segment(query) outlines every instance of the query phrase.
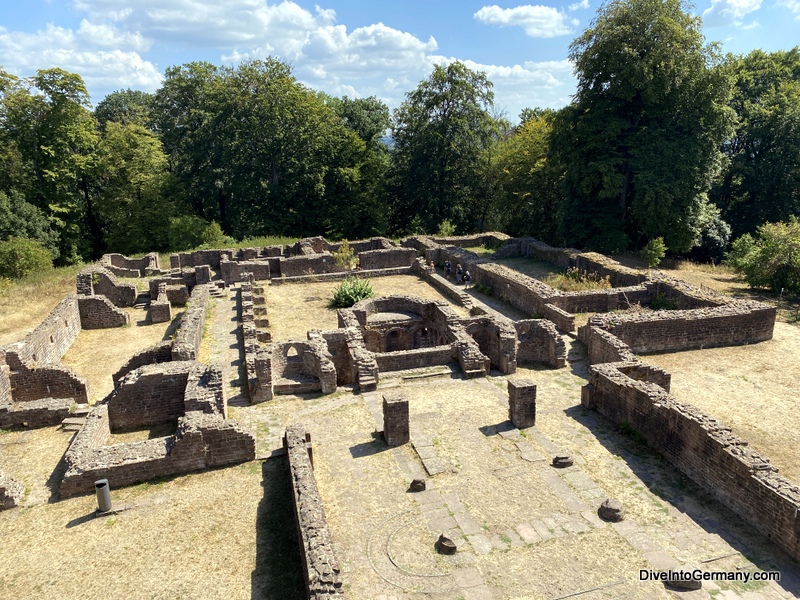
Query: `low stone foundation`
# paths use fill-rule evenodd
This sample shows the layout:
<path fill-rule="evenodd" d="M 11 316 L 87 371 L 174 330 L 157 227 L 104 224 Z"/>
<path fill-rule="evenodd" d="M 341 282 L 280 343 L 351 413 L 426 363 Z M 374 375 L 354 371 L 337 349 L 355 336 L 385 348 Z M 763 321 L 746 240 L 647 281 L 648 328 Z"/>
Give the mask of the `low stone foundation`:
<path fill-rule="evenodd" d="M 167 283 L 160 283 L 158 286 L 158 294 L 155 300 L 151 300 L 149 311 L 150 318 L 152 323 L 157 323 L 171 321 L 172 319 L 171 304 L 168 299 L 166 291 L 167 287 Z"/>
<path fill-rule="evenodd" d="M 310 439 L 303 426 L 295 425 L 287 428 L 284 441 L 289 463 L 294 512 L 303 563 L 307 597 L 311 600 L 329 600 L 334 597 L 344 598 L 340 567 L 334 552 L 331 535 L 313 472 L 313 466 L 310 457 Z"/>
<path fill-rule="evenodd" d="M 18 506 L 24 495 L 24 486 L 19 482 L 7 475 L 2 471 L 0 471 L 0 510 L 6 510 Z"/>
<path fill-rule="evenodd" d="M 596 410 L 617 424 L 626 424 L 643 437 L 649 445 L 662 454 L 683 472 L 786 551 L 794 560 L 800 560 L 800 487 L 780 476 L 768 460 L 747 447 L 747 443 L 731 433 L 730 429 L 693 407 L 679 402 L 658 384 L 665 383 L 664 372 L 639 363 L 621 362 L 592 365 L 590 383 L 583 387 L 582 405 Z"/>
<path fill-rule="evenodd" d="M 65 454 L 66 470 L 61 485 L 61 498 L 94 492 L 94 480 L 107 478 L 112 487 L 124 486 L 155 478 L 175 475 L 208 468 L 249 461 L 255 459 L 255 438 L 239 425 L 225 419 L 226 407 L 220 369 L 191 361 L 146 366 L 129 373 L 115 390 L 92 411 Z M 117 427 L 145 427 L 174 422 L 176 429 L 174 435 L 130 443 L 106 445 L 111 434 Z"/>
<path fill-rule="evenodd" d="M 119 282 L 114 274 L 106 268 L 100 265 L 90 265 L 81 270 L 76 277 L 77 294 L 83 296 L 101 295 L 107 297 L 116 307 L 129 307 L 134 305 L 138 294 L 135 285 Z"/>
<path fill-rule="evenodd" d="M 182 317 L 181 324 L 176 336 L 173 346 L 173 360 L 196 360 L 199 353 L 204 327 L 210 290 L 210 284 L 194 286 L 189 305 Z"/>
<path fill-rule="evenodd" d="M 130 325 L 130 317 L 128 313 L 115 306 L 109 299 L 101 295 L 95 295 L 91 296 L 78 296 L 78 302 L 81 324 L 81 328 L 89 330 L 119 327 L 123 326 Z"/>

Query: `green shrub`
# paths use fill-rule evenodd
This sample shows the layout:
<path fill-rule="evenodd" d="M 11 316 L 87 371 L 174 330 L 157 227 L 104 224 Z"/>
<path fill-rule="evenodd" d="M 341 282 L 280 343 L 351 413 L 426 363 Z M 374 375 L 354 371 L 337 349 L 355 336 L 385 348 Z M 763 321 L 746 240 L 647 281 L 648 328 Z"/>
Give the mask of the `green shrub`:
<path fill-rule="evenodd" d="M 492 285 L 478 283 L 474 285 L 474 289 L 479 292 L 487 296 L 491 296 L 493 292 Z"/>
<path fill-rule="evenodd" d="M 444 237 L 450 237 L 454 235 L 456 230 L 455 225 L 448 219 L 444 219 L 439 225 L 437 233 L 437 236 Z"/>
<path fill-rule="evenodd" d="M 226 247 L 235 240 L 225 235 L 220 225 L 214 221 L 213 221 L 206 226 L 202 233 L 202 245 L 207 248 L 221 248 Z"/>
<path fill-rule="evenodd" d="M 351 271 L 357 264 L 357 259 L 354 251 L 350 246 L 348 240 L 344 238 L 339 248 L 333 255 L 335 266 L 345 271 Z"/>
<path fill-rule="evenodd" d="M 0 242 L 0 277 L 6 277 L 12 279 L 18 279 L 34 273 L 42 272 L 52 268 L 52 253 L 44 247 L 41 242 L 27 238 L 11 237 L 6 241 Z"/>
<path fill-rule="evenodd" d="M 373 291 L 369 281 L 356 277 L 348 277 L 334 290 L 334 294 L 329 305 L 332 308 L 348 308 L 362 300 L 373 296 Z"/>
<path fill-rule="evenodd" d="M 660 293 L 655 295 L 655 296 L 650 303 L 649 308 L 652 310 L 677 310 L 677 304 L 673 301 L 666 297 L 664 293 Z"/>
<path fill-rule="evenodd" d="M 762 224 L 758 229 L 755 237 L 745 234 L 732 243 L 730 252 L 726 254 L 726 263 L 742 275 L 750 286 L 756 288 L 768 288 L 777 293 L 784 291 L 790 293 L 800 293 L 800 221 L 793 215 L 787 222 Z"/>
<path fill-rule="evenodd" d="M 665 256 L 667 248 L 664 243 L 663 237 L 657 237 L 649 240 L 648 242 L 641 251 L 642 256 L 647 263 L 650 269 L 659 265 L 661 261 Z"/>
<path fill-rule="evenodd" d="M 561 274 L 553 274 L 548 276 L 544 281 L 553 288 L 563 291 L 579 291 L 597 289 L 607 289 L 612 287 L 609 276 L 602 277 L 597 273 L 580 270 L 576 267 L 571 267 Z"/>
<path fill-rule="evenodd" d="M 204 234 L 210 224 L 200 217 L 192 215 L 181 215 L 181 216 L 170 218 L 169 224 L 168 235 L 170 249 L 176 251 L 188 250 L 200 246 L 204 241 Z"/>

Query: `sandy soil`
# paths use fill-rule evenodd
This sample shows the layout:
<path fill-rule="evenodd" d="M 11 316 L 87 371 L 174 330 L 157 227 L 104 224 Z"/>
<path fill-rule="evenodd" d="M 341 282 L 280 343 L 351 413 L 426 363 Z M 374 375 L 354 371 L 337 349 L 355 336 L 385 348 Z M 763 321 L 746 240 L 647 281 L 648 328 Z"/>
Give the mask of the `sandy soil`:
<path fill-rule="evenodd" d="M 90 330 L 81 330 L 75 341 L 62 358 L 62 362 L 87 379 L 90 387 L 90 404 L 100 400 L 113 390 L 113 381 L 110 377 L 129 360 L 132 355 L 170 337 L 179 324 L 183 310 L 173 310 L 173 322 L 152 324 L 147 317 L 147 309 L 127 308 L 131 323 L 130 326 L 112 329 Z"/>
<path fill-rule="evenodd" d="M 308 329 L 336 329 L 338 325 L 336 310 L 328 307 L 328 303 L 339 282 L 318 282 L 314 283 L 271 285 L 266 287 L 266 297 L 268 314 L 273 341 L 293 339 L 305 340 Z M 415 276 L 402 275 L 400 276 L 380 277 L 369 279 L 376 296 L 401 295 L 412 295 L 431 300 L 444 300 L 458 314 L 465 317 L 468 313 L 464 309 L 446 298 L 426 282 Z"/>

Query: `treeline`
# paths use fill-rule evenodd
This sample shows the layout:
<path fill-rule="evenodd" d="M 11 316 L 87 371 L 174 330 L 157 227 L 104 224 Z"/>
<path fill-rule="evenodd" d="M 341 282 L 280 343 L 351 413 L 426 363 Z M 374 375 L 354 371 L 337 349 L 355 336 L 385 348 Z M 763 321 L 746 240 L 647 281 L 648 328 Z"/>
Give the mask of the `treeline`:
<path fill-rule="evenodd" d="M 336 98 L 300 85 L 286 64 L 271 58 L 223 68 L 201 61 L 167 69 L 162 87 L 153 94 L 130 90 L 114 91 L 93 109 L 81 76 L 51 68 L 24 79 L 0 70 L 0 241 L 15 237 L 39 241 L 61 265 L 94 258 L 107 251 L 131 253 L 173 250 L 266 235 L 348 238 L 428 232 L 465 233 L 496 228 L 517 236 L 533 236 L 553 244 L 612 251 L 640 248 L 659 237 L 672 252 L 719 259 L 733 238 L 800 213 L 800 50 L 725 57 L 703 40 L 700 17 L 691 16 L 683 0 L 615 0 L 601 7 L 593 24 L 569 47 L 579 86 L 571 104 L 560 110 L 525 109 L 515 127 L 495 109 L 491 81 L 458 62 L 435 68 L 392 114 L 379 99 Z"/>

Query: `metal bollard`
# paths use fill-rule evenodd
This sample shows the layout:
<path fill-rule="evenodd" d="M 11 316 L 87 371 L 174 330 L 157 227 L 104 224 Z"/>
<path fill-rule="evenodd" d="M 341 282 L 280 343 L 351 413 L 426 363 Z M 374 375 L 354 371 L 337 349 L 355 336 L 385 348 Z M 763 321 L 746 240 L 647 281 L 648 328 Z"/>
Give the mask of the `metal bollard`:
<path fill-rule="evenodd" d="M 95 485 L 99 512 L 109 512 L 112 508 L 112 504 L 108 479 L 96 480 Z"/>

